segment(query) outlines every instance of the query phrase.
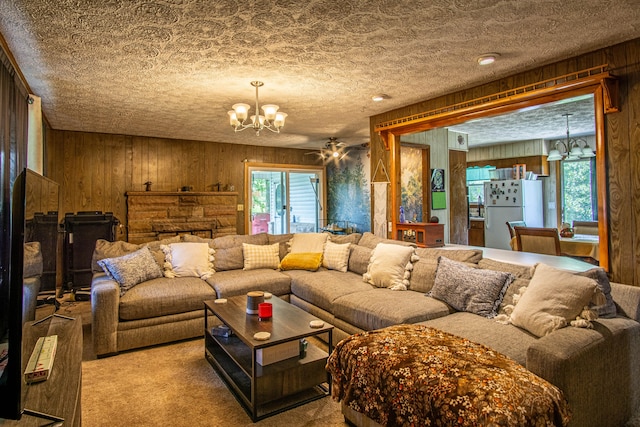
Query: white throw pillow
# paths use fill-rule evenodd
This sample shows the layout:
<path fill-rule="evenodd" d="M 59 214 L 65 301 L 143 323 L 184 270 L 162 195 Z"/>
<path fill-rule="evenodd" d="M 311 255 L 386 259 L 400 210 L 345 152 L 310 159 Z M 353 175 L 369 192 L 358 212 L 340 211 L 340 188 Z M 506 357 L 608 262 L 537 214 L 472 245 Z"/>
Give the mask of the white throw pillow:
<path fill-rule="evenodd" d="M 513 325 L 520 327 L 539 337 L 547 335 L 554 331 L 568 325 L 584 327 L 591 327 L 589 321 L 598 316 L 588 311 L 588 306 L 591 301 L 595 303 L 602 303 L 604 296 L 598 287 L 595 280 L 559 270 L 544 264 L 537 264 L 532 278 L 524 293 L 520 297 L 511 314 L 510 320 Z"/>
<path fill-rule="evenodd" d="M 207 279 L 214 273 L 213 266 L 214 256 L 213 258 L 214 250 L 206 243 L 174 243 L 160 246 L 165 254 L 165 276 L 173 278 L 176 277 L 198 277 L 203 279 Z"/>
<path fill-rule="evenodd" d="M 280 262 L 279 253 L 279 243 L 275 243 L 271 245 L 255 245 L 243 243 L 243 249 L 244 265 L 243 270 L 248 270 L 265 268 L 270 269 L 277 269 Z"/>
<path fill-rule="evenodd" d="M 412 247 L 402 246 L 394 244 L 379 243 L 373 251 L 370 260 L 367 271 L 363 276 L 364 281 L 378 287 L 385 287 L 394 290 L 406 290 L 409 285 L 410 272 L 413 268 L 412 262 L 416 262 L 419 258 L 415 253 L 415 249 Z"/>
<path fill-rule="evenodd" d="M 322 264 L 326 268 L 343 272 L 347 272 L 351 243 L 337 244 L 327 240 L 325 247 Z"/>
<path fill-rule="evenodd" d="M 324 251 L 325 243 L 327 242 L 328 234 L 324 233 L 295 233 L 289 243 L 290 253 L 323 253 Z"/>

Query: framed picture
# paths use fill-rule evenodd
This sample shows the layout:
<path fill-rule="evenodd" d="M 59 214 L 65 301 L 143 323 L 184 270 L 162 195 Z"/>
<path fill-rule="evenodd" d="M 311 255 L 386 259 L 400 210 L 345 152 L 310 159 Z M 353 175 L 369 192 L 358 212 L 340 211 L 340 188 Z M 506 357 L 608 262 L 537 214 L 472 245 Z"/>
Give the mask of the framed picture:
<path fill-rule="evenodd" d="M 431 192 L 445 192 L 445 173 L 444 169 L 431 169 Z"/>
<path fill-rule="evenodd" d="M 444 169 L 431 169 L 431 190 L 432 208 L 433 210 L 442 209 L 446 209 L 446 203 L 445 180 Z"/>

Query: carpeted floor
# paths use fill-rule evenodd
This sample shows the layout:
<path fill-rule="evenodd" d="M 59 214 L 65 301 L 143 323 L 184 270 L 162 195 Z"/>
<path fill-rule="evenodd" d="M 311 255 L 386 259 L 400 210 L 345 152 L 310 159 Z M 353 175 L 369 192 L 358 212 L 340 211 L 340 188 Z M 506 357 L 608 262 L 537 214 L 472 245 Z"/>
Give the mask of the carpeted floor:
<path fill-rule="evenodd" d="M 112 425 L 133 426 L 183 426 L 187 427 L 202 426 L 246 426 L 254 424 L 204 357 L 204 344 L 202 338 L 158 347 L 128 352 L 111 357 L 83 362 L 82 407 L 82 423 L 84 427 Z M 345 426 L 338 403 L 327 397 L 258 422 L 256 426 Z"/>
<path fill-rule="evenodd" d="M 167 426 L 178 427 L 213 426 L 218 427 L 251 425 L 273 427 L 285 425 L 296 426 L 346 426 L 339 405 L 328 397 L 268 418 L 254 424 L 204 357 L 204 343 L 202 339 L 198 339 L 126 352 L 110 357 L 97 359 L 91 347 L 91 303 L 86 301 L 73 301 L 66 295 L 60 301 L 59 314 L 81 318 L 83 324 L 82 409 L 82 423 L 83 427 L 106 426 Z M 38 309 L 37 318 L 52 313 L 52 306 L 44 306 Z"/>

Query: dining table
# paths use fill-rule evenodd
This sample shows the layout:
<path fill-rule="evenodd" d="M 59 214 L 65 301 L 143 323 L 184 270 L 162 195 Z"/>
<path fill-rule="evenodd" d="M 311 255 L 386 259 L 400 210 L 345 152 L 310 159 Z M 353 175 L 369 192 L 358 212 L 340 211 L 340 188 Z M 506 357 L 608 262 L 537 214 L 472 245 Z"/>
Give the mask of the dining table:
<path fill-rule="evenodd" d="M 583 258 L 591 258 L 596 261 L 599 261 L 599 235 L 579 234 L 574 234 L 574 237 L 560 237 L 560 252 L 564 255 Z M 510 242 L 511 250 L 518 251 L 516 237 L 513 237 Z"/>
<path fill-rule="evenodd" d="M 591 258 L 599 262 L 599 236 L 595 235 L 581 234 L 574 234 L 574 237 L 560 237 L 560 249 L 563 254 L 571 256 Z"/>

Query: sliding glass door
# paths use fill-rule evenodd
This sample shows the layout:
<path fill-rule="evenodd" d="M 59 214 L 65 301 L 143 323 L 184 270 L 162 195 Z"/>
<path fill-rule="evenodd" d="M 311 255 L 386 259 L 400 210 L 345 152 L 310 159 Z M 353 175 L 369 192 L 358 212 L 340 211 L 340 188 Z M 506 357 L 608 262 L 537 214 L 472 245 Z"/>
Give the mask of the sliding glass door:
<path fill-rule="evenodd" d="M 308 232 L 317 232 L 324 225 L 322 221 L 325 197 L 324 192 L 324 169 L 300 169 L 288 167 L 274 167 L 254 166 L 248 165 L 246 188 L 250 189 L 247 200 L 249 224 L 248 230 L 250 234 L 265 232 L 277 234 Z"/>

